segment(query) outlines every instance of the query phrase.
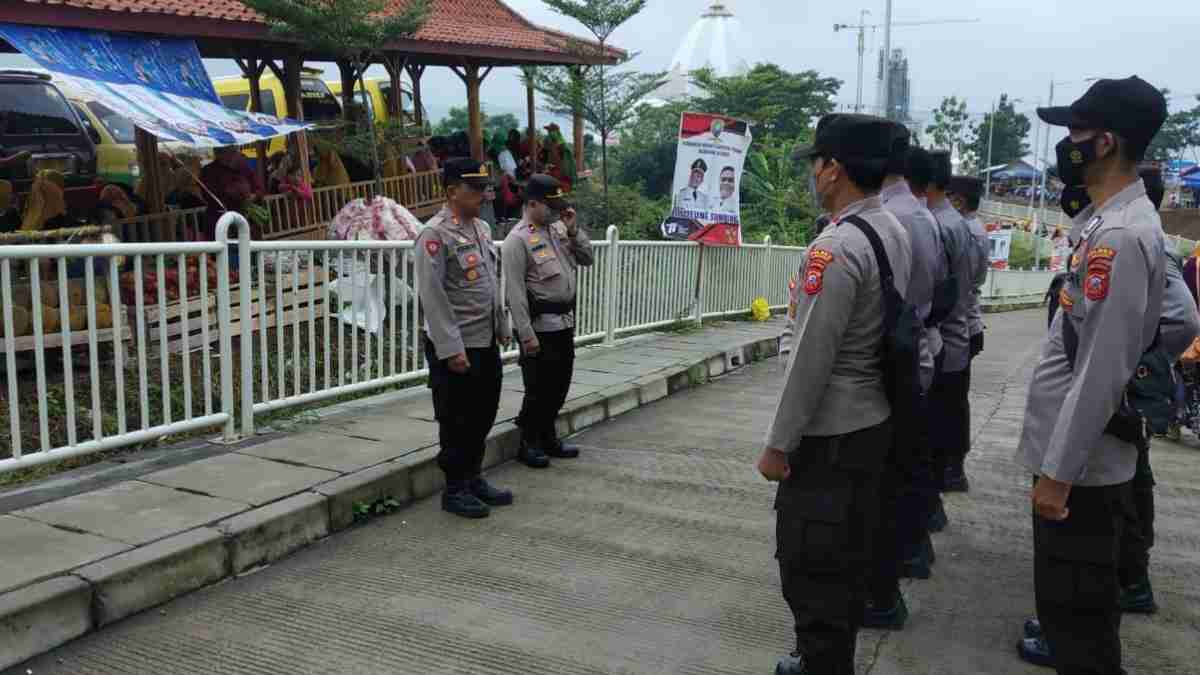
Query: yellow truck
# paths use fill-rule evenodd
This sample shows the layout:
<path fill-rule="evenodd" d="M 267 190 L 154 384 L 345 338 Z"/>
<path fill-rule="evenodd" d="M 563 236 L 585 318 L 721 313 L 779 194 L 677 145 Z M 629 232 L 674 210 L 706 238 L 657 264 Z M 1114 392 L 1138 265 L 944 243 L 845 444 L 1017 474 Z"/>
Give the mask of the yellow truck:
<path fill-rule="evenodd" d="M 391 113 L 392 99 L 392 86 L 389 78 L 364 78 L 367 94 L 364 95 L 361 85 L 355 85 L 355 97 L 357 102 L 366 107 L 370 119 L 378 123 L 384 123 L 392 121 Z M 402 85 L 402 107 L 404 111 L 403 125 L 407 127 L 416 125 L 414 113 L 415 108 L 411 91 L 407 87 Z M 343 88 L 340 80 L 329 80 L 325 83 L 336 98 L 340 101 Z"/>
<path fill-rule="evenodd" d="M 304 121 L 319 125 L 340 123 L 342 115 L 340 101 L 320 77 L 322 70 L 304 69 L 301 78 L 301 103 Z M 244 111 L 250 111 L 250 91 L 249 82 L 245 77 L 235 77 L 213 78 L 214 87 L 223 104 L 227 107 Z M 264 75 L 261 79 L 261 112 L 267 115 L 296 118 L 296 112 L 288 109 L 283 83 L 273 75 Z M 268 155 L 286 151 L 286 138 L 278 137 L 270 142 Z M 246 154 L 253 158 L 253 150 L 249 149 Z"/>

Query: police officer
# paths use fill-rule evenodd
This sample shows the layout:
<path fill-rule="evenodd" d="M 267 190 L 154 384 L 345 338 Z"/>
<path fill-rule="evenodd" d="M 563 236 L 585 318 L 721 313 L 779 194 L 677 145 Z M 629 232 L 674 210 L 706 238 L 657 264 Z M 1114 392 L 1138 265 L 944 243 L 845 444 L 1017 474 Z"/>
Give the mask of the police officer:
<path fill-rule="evenodd" d="M 1154 343 L 1163 309 L 1166 259 L 1162 226 L 1137 172 L 1137 163 L 1167 117 L 1166 101 L 1159 90 L 1137 77 L 1119 80 L 1100 80 L 1069 107 L 1038 109 L 1039 116 L 1049 124 L 1068 127 L 1070 134 L 1056 146 L 1059 172 L 1067 185 L 1085 185 L 1093 203 L 1074 219 L 1068 281 L 1061 294 L 1062 310 L 1053 322 L 1031 383 L 1017 459 L 1036 476 L 1032 492 L 1036 604 L 1042 630 L 1052 647 L 1058 673 L 1121 673 L 1118 550 L 1128 512 L 1133 509 L 1131 483 L 1136 467 L 1136 441 L 1142 430 L 1136 415 L 1122 408 L 1126 389 L 1144 352 Z"/>
<path fill-rule="evenodd" d="M 1122 612 L 1151 613 L 1157 611 L 1149 576 L 1149 552 L 1154 540 L 1154 478 L 1149 459 L 1150 438 L 1143 438 L 1136 443 L 1138 454 L 1136 468 L 1131 487 L 1134 508 L 1126 511 L 1126 521 L 1120 544 L 1118 575 L 1121 587 L 1118 605 Z M 1166 266 L 1163 312 L 1159 322 L 1159 346 L 1175 360 L 1186 350 L 1200 330 L 1200 317 L 1197 313 L 1194 299 L 1184 280 L 1182 267 L 1169 251 L 1171 259 Z M 1020 655 L 1026 660 L 1040 665 L 1053 666 L 1053 656 L 1040 624 L 1035 618 L 1025 623 L 1025 638 L 1019 645 Z M 1161 206 L 1164 191 L 1160 171 L 1143 167 L 1139 172 L 1149 198 L 1157 211 Z M 1084 193 L 1076 214 L 1091 203 Z"/>
<path fill-rule="evenodd" d="M 863 618 L 879 505 L 880 479 L 891 444 L 890 407 L 883 378 L 882 349 L 884 313 L 880 265 L 861 226 L 871 229 L 882 242 L 899 292 L 905 292 L 911 267 L 911 247 L 907 231 L 882 207 L 878 197 L 892 144 L 893 127 L 886 119 L 838 113 L 821 118 L 813 145 L 797 151 L 797 157 L 809 160 L 817 203 L 832 215 L 831 224 L 811 243 L 804 266 L 794 323 L 794 350 L 776 414 L 757 468 L 770 481 L 780 481 L 777 496 L 777 550 L 783 594 L 795 618 L 797 649 L 778 663 L 776 675 L 853 673 L 856 636 Z"/>
<path fill-rule="evenodd" d="M 968 318 L 973 290 L 971 282 L 974 276 L 970 251 L 972 238 L 969 227 L 947 198 L 946 192 L 951 178 L 951 160 L 949 151 L 935 151 L 930 153 L 933 163 L 933 176 L 926 193 L 929 207 L 939 225 L 951 275 L 957 278 L 957 294 L 950 312 L 939 325 L 943 348 L 940 370 L 935 377 L 930 399 L 931 418 L 937 421 L 932 435 L 936 478 L 940 479 L 942 492 L 967 491 L 969 486 L 963 467 L 970 443 L 969 390 L 970 339 Z"/>
<path fill-rule="evenodd" d="M 446 476 L 447 486 L 442 500 L 443 510 L 470 518 L 486 518 L 492 506 L 512 504 L 513 493 L 493 487 L 480 476 L 486 440 L 498 410 L 502 378 L 499 345 L 510 341 L 507 319 L 503 314 L 499 284 L 499 262 L 489 226 L 479 218 L 484 191 L 490 183 L 487 166 L 471 159 L 455 159 L 445 163 L 443 179 L 448 202 L 421 230 L 414 247 L 419 294 L 425 318 L 425 350 L 441 449 L 436 461 Z"/>
<path fill-rule="evenodd" d="M 549 458 L 575 458 L 579 453 L 577 448 L 564 445 L 556 436 L 555 421 L 570 389 L 575 355 L 575 315 L 578 266 L 592 266 L 594 257 L 591 243 L 587 235 L 578 225 L 575 211 L 565 201 L 567 196 L 555 178 L 535 173 L 526 187 L 523 217 L 504 240 L 502 256 L 506 282 L 506 292 L 513 325 L 521 347 L 521 365 L 525 392 L 521 411 L 515 423 L 522 429 L 522 441 L 518 459 L 532 468 L 549 467 Z"/>
<path fill-rule="evenodd" d="M 971 236 L 969 250 L 972 272 L 970 284 L 971 292 L 968 317 L 969 335 L 969 356 L 972 361 L 983 350 L 984 340 L 984 328 L 980 298 L 982 286 L 986 280 L 989 266 L 990 242 L 986 229 L 977 215 L 984 189 L 984 182 L 977 177 L 957 175 L 952 177 L 947 192 L 951 205 L 960 213 L 967 225 Z"/>
<path fill-rule="evenodd" d="M 922 423 L 910 446 L 905 448 L 895 447 L 885 468 L 881 498 L 880 521 L 870 593 L 863 621 L 865 627 L 901 629 L 906 621 L 908 609 L 898 583 L 901 577 L 930 578 L 933 550 L 927 527 L 937 493 L 928 442 L 927 425 Z M 935 220 L 930 212 L 916 199 L 905 177 L 910 149 L 910 131 L 901 124 L 893 124 L 894 137 L 882 189 L 879 196 L 882 206 L 895 217 L 909 235 L 912 248 L 912 263 L 906 301 L 916 307 L 919 320 L 925 322 L 929 315 L 935 285 L 945 278 L 946 272 Z M 934 348 L 940 350 L 941 341 L 936 326 L 926 330 L 921 341 L 921 388 L 927 393 L 934 374 Z"/>

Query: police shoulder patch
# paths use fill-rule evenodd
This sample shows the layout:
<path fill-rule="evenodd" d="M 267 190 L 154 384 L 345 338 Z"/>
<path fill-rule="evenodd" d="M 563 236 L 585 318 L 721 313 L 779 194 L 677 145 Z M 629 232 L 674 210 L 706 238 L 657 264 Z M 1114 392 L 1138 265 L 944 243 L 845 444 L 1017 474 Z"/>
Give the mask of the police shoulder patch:
<path fill-rule="evenodd" d="M 834 259 L 833 253 L 825 249 L 813 248 L 808 255 L 808 260 L 805 272 L 804 290 L 807 295 L 812 296 L 818 294 L 822 290 L 825 270 Z"/>
<path fill-rule="evenodd" d="M 1115 249 L 1108 247 L 1098 247 L 1088 251 L 1086 275 L 1084 286 L 1085 296 L 1092 301 L 1100 301 L 1107 297 L 1109 289 L 1113 261 L 1117 253 Z"/>
<path fill-rule="evenodd" d="M 441 251 L 442 242 L 436 239 L 430 239 L 425 242 L 425 248 L 429 256 L 434 257 Z"/>

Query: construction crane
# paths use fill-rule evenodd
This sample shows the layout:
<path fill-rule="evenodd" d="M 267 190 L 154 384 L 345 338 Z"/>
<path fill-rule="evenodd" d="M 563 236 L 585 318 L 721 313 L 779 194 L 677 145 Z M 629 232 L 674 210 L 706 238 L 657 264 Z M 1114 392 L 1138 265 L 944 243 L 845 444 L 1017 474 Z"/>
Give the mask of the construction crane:
<path fill-rule="evenodd" d="M 873 30 L 884 27 L 886 24 L 865 24 L 865 18 L 869 11 L 864 9 L 860 13 L 860 20 L 858 24 L 834 24 L 833 28 L 835 32 L 851 29 L 857 29 L 858 35 L 858 74 L 855 112 L 861 112 L 862 105 L 863 75 L 865 48 L 865 31 L 869 28 Z M 945 24 L 954 24 L 977 23 L 980 19 L 949 19 L 943 20 L 891 22 L 891 27 L 904 26 L 915 26 Z M 891 58 L 889 53 L 885 58 L 885 69 L 887 66 L 886 59 Z"/>

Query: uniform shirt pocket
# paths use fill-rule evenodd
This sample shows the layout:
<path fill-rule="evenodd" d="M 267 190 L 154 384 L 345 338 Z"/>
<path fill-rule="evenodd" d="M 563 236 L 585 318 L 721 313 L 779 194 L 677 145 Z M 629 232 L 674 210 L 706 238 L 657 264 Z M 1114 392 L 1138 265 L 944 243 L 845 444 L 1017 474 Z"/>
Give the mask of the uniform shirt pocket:
<path fill-rule="evenodd" d="M 561 262 L 553 248 L 547 242 L 529 246 L 529 254 L 533 264 L 533 275 L 536 280 L 543 281 L 557 277 L 562 274 Z"/>
<path fill-rule="evenodd" d="M 459 245 L 454 252 L 456 261 L 461 271 L 462 278 L 467 284 L 472 284 L 478 281 L 482 276 L 484 268 L 481 263 L 479 247 L 475 244 Z"/>

